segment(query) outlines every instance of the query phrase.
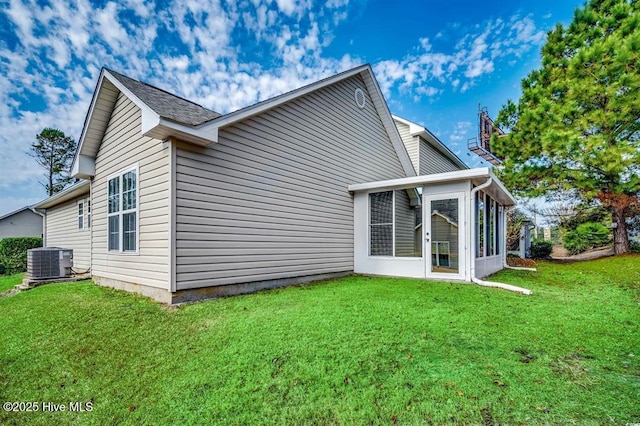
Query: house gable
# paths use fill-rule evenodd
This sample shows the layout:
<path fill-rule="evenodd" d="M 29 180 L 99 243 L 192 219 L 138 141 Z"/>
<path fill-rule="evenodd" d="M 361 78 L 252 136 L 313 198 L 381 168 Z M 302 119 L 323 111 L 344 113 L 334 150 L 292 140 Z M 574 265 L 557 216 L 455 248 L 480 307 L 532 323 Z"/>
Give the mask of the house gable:
<path fill-rule="evenodd" d="M 291 279 L 305 276 L 344 273 L 353 271 L 353 200 L 347 189 L 351 182 L 406 176 L 403 166 L 362 76 L 356 74 L 228 124 L 219 129 L 218 142 L 202 149 L 180 145 L 177 153 L 176 200 L 176 248 L 177 290 Z M 365 108 L 358 107 L 354 95 L 357 88 L 365 95 Z"/>
<path fill-rule="evenodd" d="M 208 134 L 217 134 L 221 128 L 228 126 L 292 101 L 306 95 L 348 79 L 358 75 L 362 81 L 364 88 L 368 93 L 368 100 L 375 110 L 392 144 L 401 163 L 406 177 L 415 176 L 416 174 L 399 134 L 380 88 L 375 78 L 370 65 L 366 64 L 324 79 L 292 91 L 231 113 L 221 116 L 201 126 L 203 130 L 207 129 Z"/>
<path fill-rule="evenodd" d="M 458 157 L 432 133 L 423 126 L 400 117 L 393 115 L 393 120 L 400 134 L 405 147 L 407 150 L 417 174 L 420 175 L 440 173 L 468 169 L 468 166 Z"/>
<path fill-rule="evenodd" d="M 87 179 L 95 174 L 95 160 L 118 96 L 122 93 L 141 110 L 141 134 L 163 140 L 171 136 L 179 137 L 183 140 L 200 145 L 206 145 L 210 143 L 213 136 L 202 130 L 196 129 L 197 125 L 218 117 L 220 114 L 162 90 L 103 68 L 100 75 L 85 121 L 72 167 L 72 177 Z"/>
<path fill-rule="evenodd" d="M 415 176 L 415 171 L 407 154 L 377 82 L 369 65 L 364 65 L 292 91 L 226 115 L 222 115 L 164 91 L 103 68 L 100 75 L 85 122 L 72 167 L 72 177 L 88 179 L 95 174 L 95 159 L 106 128 L 107 122 L 119 93 L 124 93 L 141 111 L 141 131 L 143 135 L 162 140 L 175 139 L 201 146 L 205 146 L 218 141 L 218 133 L 221 128 L 248 118 L 345 79 L 357 75 L 361 77 L 368 92 L 370 101 L 375 108 L 401 162 L 406 176 Z"/>

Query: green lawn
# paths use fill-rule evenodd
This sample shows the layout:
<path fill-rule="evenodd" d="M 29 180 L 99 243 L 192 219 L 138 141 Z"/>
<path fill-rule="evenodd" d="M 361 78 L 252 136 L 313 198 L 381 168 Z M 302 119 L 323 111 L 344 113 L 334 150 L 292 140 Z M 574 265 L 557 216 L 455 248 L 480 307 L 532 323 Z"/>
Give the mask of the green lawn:
<path fill-rule="evenodd" d="M 93 412 L 0 413 L 0 424 L 446 424 L 623 424 L 640 422 L 640 255 L 573 264 L 541 264 L 538 273 L 505 271 L 492 278 L 534 290 L 532 297 L 473 285 L 440 283 L 417 280 L 356 277 L 169 308 L 128 293 L 98 287 L 89 282 L 47 285 L 0 300 L 0 401 L 92 402 Z"/>
<path fill-rule="evenodd" d="M 15 274 L 13 275 L 0 275 L 0 294 L 12 289 L 17 285 L 22 284 L 22 274 Z"/>

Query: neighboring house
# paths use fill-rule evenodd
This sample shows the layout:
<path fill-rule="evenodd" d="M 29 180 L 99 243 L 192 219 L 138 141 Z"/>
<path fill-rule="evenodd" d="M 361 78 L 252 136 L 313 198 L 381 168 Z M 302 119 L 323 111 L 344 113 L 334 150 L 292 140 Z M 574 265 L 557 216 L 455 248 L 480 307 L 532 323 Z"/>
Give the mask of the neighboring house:
<path fill-rule="evenodd" d="M 91 271 L 94 280 L 99 284 L 141 293 L 169 303 L 244 292 L 356 273 L 470 280 L 478 270 L 483 276 L 501 268 L 504 263 L 503 207 L 515 204 L 513 198 L 487 168 L 470 170 L 425 128 L 391 115 L 370 66 L 364 65 L 237 111 L 223 115 L 110 70 L 102 69 L 79 142 L 71 174 L 86 181 L 67 190 L 66 195 L 50 197 L 36 207 L 46 209 L 46 245 L 69 246 Z M 459 227 L 448 248 L 452 272 L 432 269 L 430 231 L 439 225 L 421 211 L 424 202 L 431 212 L 445 210 Z M 479 215 L 494 228 L 486 232 L 487 250 L 473 251 L 476 226 L 468 226 Z M 84 218 L 90 200 L 91 221 Z M 486 208 L 477 206 L 480 199 Z"/>
<path fill-rule="evenodd" d="M 535 225 L 532 220 L 528 219 L 522 222 L 520 231 L 520 235 L 519 239 L 513 242 L 508 248 L 508 253 L 516 255 L 522 258 L 530 258 L 531 254 L 530 250 L 532 241 L 532 230 L 535 229 Z"/>
<path fill-rule="evenodd" d="M 0 240 L 9 237 L 43 237 L 43 215 L 39 213 L 32 207 L 27 206 L 4 215 L 0 217 Z"/>

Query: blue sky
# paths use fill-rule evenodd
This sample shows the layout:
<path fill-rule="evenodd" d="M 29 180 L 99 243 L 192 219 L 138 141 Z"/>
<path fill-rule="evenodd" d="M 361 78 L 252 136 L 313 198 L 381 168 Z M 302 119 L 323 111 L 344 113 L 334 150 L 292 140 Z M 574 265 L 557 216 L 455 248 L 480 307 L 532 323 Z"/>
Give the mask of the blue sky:
<path fill-rule="evenodd" d="M 519 80 L 540 64 L 539 53 L 547 32 L 558 22 L 567 24 L 582 0 L 500 1 L 433 1 L 328 0 L 323 2 L 284 0 L 211 1 L 131 0 L 122 1 L 58 0 L 52 3 L 26 0 L 0 0 L 0 111 L 0 215 L 45 198 L 43 170 L 26 153 L 35 137 L 44 127 L 56 127 L 78 140 L 100 69 L 104 66 L 149 83 L 223 113 L 243 107 L 363 63 L 371 63 L 392 112 L 426 126 L 472 167 L 486 165 L 466 151 L 466 140 L 475 135 L 478 103 L 487 106 L 493 116 L 507 99 L 519 97 Z"/>

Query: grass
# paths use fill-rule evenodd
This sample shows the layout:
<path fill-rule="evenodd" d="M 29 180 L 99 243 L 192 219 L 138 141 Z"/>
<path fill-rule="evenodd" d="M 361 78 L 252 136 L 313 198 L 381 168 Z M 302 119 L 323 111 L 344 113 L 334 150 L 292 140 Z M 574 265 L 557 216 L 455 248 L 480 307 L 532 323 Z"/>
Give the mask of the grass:
<path fill-rule="evenodd" d="M 0 300 L 0 401 L 92 402 L 93 412 L 0 413 L 0 424 L 496 424 L 620 424 L 640 422 L 640 255 L 571 264 L 540 263 L 538 273 L 505 270 L 491 279 L 531 288 L 535 293 L 528 297 L 501 290 L 407 279 L 352 277 L 315 284 L 168 308 L 141 297 L 96 286 L 89 282 L 47 285 Z"/>
<path fill-rule="evenodd" d="M 22 284 L 22 274 L 4 275 L 0 275 L 0 294 L 12 289 L 17 285 Z"/>

